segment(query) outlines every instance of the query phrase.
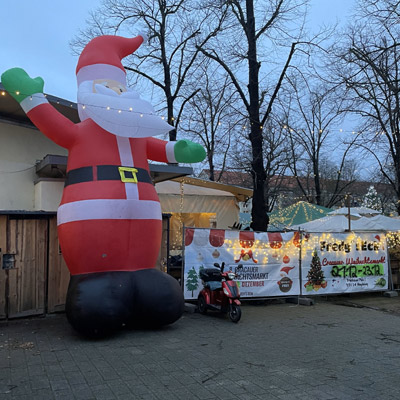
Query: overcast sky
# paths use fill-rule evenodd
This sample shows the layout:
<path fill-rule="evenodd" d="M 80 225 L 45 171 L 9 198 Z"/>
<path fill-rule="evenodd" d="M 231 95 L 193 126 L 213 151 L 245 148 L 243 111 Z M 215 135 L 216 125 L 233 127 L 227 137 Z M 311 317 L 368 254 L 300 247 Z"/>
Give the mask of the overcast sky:
<path fill-rule="evenodd" d="M 11 67 L 23 67 L 31 77 L 42 76 L 45 82 L 45 92 L 72 101 L 76 101 L 76 81 L 75 70 L 78 58 L 72 55 L 69 43 L 79 29 L 85 28 L 85 20 L 88 16 L 89 11 L 97 8 L 102 0 L 70 0 L 66 1 L 48 0 L 18 0 L 14 1 L 0 0 L 0 10 L 1 14 L 0 35 L 2 39 L 0 43 L 0 74 Z M 349 12 L 354 0 L 312 0 L 312 6 L 310 20 L 313 26 L 325 23 L 331 23 L 343 21 Z"/>

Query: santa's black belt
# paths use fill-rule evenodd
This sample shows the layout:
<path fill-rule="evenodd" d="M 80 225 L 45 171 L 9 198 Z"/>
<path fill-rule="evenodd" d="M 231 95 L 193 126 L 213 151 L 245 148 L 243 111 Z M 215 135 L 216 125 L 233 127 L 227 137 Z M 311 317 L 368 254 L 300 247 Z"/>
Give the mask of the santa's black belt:
<path fill-rule="evenodd" d="M 112 165 L 100 165 L 93 167 L 91 166 L 74 169 L 67 172 L 65 183 L 65 187 L 74 184 L 93 181 L 95 180 L 99 181 L 110 180 L 118 180 L 127 183 L 139 183 L 137 182 L 153 183 L 148 171 L 146 169 L 135 167 L 127 167 Z"/>

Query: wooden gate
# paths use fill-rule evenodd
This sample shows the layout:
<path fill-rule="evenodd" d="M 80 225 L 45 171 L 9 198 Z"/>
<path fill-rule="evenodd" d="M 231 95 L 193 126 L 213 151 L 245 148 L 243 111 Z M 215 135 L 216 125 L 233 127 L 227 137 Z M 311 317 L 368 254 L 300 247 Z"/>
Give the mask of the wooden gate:
<path fill-rule="evenodd" d="M 38 315 L 50 312 L 62 311 L 64 307 L 67 288 L 69 280 L 69 274 L 59 249 L 56 225 L 56 217 L 47 215 L 42 217 L 22 215 L 2 215 L 0 219 L 0 246 L 1 250 L 0 277 L 0 318 L 14 318 L 32 315 Z"/>
<path fill-rule="evenodd" d="M 47 256 L 48 224 L 46 219 L 19 219 L 8 218 L 6 222 L 6 242 L 4 247 L 2 247 L 2 271 L 5 276 L 5 315 L 10 318 L 41 314 L 45 313 Z"/>
<path fill-rule="evenodd" d="M 3 215 L 0 215 L 0 319 L 6 318 L 7 314 L 6 310 L 7 298 L 7 290 L 6 292 L 7 284 L 7 275 L 6 271 L 2 268 L 3 264 L 3 255 L 6 251 L 7 243 L 7 216 Z"/>

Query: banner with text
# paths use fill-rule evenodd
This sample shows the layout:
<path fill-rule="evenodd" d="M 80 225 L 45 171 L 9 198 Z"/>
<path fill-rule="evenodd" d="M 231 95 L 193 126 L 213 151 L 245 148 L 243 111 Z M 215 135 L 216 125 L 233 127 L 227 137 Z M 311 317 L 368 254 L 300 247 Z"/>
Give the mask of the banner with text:
<path fill-rule="evenodd" d="M 225 262 L 225 271 L 231 270 L 237 273 L 237 281 L 240 288 L 241 298 L 279 296 L 300 295 L 299 257 L 300 237 L 298 232 L 281 233 L 277 232 L 265 232 L 239 231 L 215 229 L 185 228 L 184 276 L 184 296 L 186 300 L 196 299 L 203 287 L 199 274 L 200 269 L 213 267 L 215 263 Z M 238 269 L 239 264 L 243 267 Z"/>
<path fill-rule="evenodd" d="M 302 275 L 301 294 L 312 295 L 336 294 L 348 292 L 376 291 L 388 289 L 388 265 L 386 239 L 383 233 L 355 233 L 317 233 L 305 234 L 302 241 Z"/>

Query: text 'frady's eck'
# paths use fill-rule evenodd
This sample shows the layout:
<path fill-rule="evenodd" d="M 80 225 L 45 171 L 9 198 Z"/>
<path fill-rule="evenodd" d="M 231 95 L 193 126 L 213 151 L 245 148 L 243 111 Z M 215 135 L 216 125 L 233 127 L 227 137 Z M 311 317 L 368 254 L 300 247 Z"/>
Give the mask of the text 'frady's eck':
<path fill-rule="evenodd" d="M 332 242 L 332 243 L 325 241 L 320 241 L 320 252 L 343 252 L 348 253 L 352 251 L 352 246 L 355 245 L 355 251 L 377 251 L 384 248 L 382 243 L 378 241 L 372 241 L 374 242 L 369 241 L 359 240 L 354 243 L 346 242 L 342 240 L 338 242 Z"/>

